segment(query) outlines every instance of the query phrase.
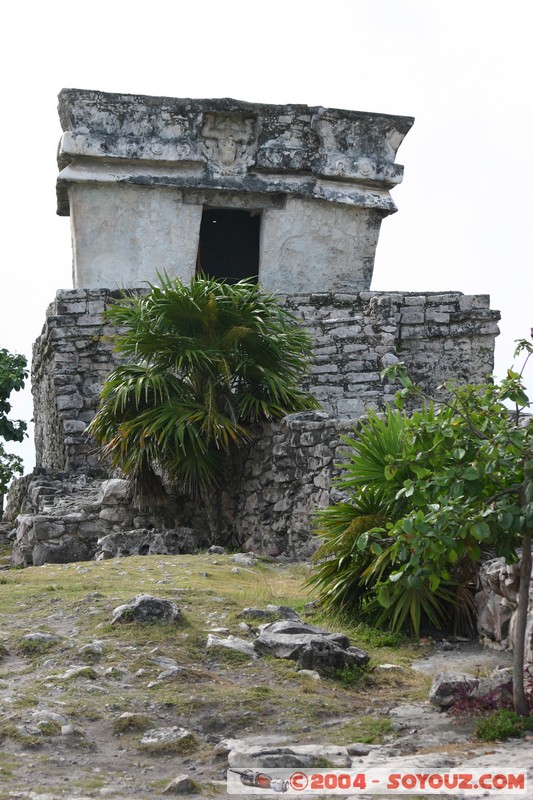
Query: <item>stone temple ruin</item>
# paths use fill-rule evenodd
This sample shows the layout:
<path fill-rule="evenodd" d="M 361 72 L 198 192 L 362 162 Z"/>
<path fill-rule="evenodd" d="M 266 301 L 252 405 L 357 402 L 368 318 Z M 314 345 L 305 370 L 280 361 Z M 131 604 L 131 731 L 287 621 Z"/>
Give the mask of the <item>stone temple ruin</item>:
<path fill-rule="evenodd" d="M 380 408 L 396 389 L 380 381 L 381 368 L 401 358 L 417 381 L 434 388 L 446 379 L 483 380 L 492 370 L 498 312 L 490 309 L 488 296 L 466 296 L 460 293 L 373 292 L 370 286 L 381 220 L 397 210 L 389 191 L 403 179 L 403 168 L 395 163 L 396 152 L 413 123 L 411 118 L 298 105 L 272 106 L 228 100 L 197 100 L 110 94 L 69 89 L 60 92 L 59 113 L 63 132 L 59 151 L 58 214 L 71 217 L 74 288 L 59 291 L 48 309 L 42 333 L 34 346 L 33 369 L 37 466 L 35 474 L 17 482 L 9 504 L 19 515 L 13 559 L 19 565 L 72 560 L 121 552 L 186 552 L 208 543 L 203 510 L 185 498 L 176 498 L 157 513 L 140 512 L 131 505 L 125 482 L 107 474 L 84 430 L 95 413 L 100 385 L 117 360 L 102 313 L 124 288 L 144 289 L 161 271 L 186 281 L 198 271 L 229 281 L 251 276 L 297 313 L 315 338 L 315 357 L 309 384 L 324 410 L 298 414 L 258 429 L 256 442 L 231 465 L 222 495 L 224 542 L 271 555 L 304 556 L 314 548 L 310 520 L 314 510 L 336 497 L 330 483 L 343 448 L 338 439 L 369 406 Z"/>

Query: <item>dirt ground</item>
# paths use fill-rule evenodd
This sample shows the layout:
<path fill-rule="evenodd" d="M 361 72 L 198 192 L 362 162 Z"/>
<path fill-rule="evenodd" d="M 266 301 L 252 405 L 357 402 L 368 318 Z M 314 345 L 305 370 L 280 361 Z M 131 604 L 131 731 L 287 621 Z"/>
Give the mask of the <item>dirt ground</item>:
<path fill-rule="evenodd" d="M 255 745 L 269 735 L 269 746 L 325 748 L 316 765 L 329 765 L 327 745 L 342 748 L 357 742 L 368 751 L 357 763 L 367 766 L 419 763 L 431 756 L 434 764 L 460 763 L 466 759 L 526 767 L 533 764 L 533 748 L 530 740 L 487 746 L 474 739 L 474 721 L 439 713 L 426 702 L 433 673 L 450 669 L 486 673 L 510 662 L 509 654 L 483 650 L 477 642 L 410 642 L 357 625 L 341 630 L 371 655 L 370 669 L 318 680 L 298 673 L 294 662 L 267 657 L 255 658 L 219 648 L 206 649 L 207 634 L 234 635 L 253 642 L 258 624 L 241 613 L 249 606 L 265 609 L 268 604 L 290 605 L 307 621 L 324 624 L 306 605 L 312 598 L 305 587 L 308 568 L 265 561 L 250 567 L 236 567 L 229 556 L 156 556 L 5 571 L 0 573 L 0 621 L 3 641 L 0 660 L 0 800 L 78 800 L 101 797 L 140 800 L 170 796 L 169 784 L 181 773 L 191 777 L 190 797 L 225 796 L 228 753 L 232 747 Z M 181 624 L 111 625 L 113 609 L 143 592 L 174 601 L 183 612 Z M 188 734 L 180 740 L 150 746 L 141 744 L 146 731 L 182 727 Z"/>

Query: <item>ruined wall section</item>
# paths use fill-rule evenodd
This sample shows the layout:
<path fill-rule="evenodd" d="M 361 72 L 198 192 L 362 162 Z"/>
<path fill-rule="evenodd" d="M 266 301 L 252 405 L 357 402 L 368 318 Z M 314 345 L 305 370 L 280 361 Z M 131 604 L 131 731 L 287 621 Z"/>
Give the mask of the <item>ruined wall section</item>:
<path fill-rule="evenodd" d="M 409 366 L 410 374 L 414 381 L 430 392 L 445 381 L 450 380 L 459 384 L 484 382 L 493 374 L 495 337 L 499 334 L 498 322 L 500 313 L 491 309 L 489 295 L 464 295 L 458 292 L 435 293 L 390 294 L 377 302 L 390 303 L 392 312 L 398 324 L 397 356 Z"/>
<path fill-rule="evenodd" d="M 405 361 L 414 379 L 432 390 L 449 377 L 461 381 L 484 381 L 493 368 L 494 339 L 497 334 L 498 313 L 490 309 L 488 296 L 465 296 L 459 293 L 427 294 L 362 292 L 357 294 L 299 294 L 280 298 L 286 307 L 301 319 L 316 342 L 314 362 L 307 386 L 322 403 L 324 412 L 341 419 L 357 419 L 369 407 L 378 408 L 391 399 L 396 387 L 381 383 L 380 371 L 398 359 Z M 101 314 L 121 293 L 102 289 L 59 291 L 48 310 L 44 330 L 34 346 L 33 384 L 37 466 L 52 469 L 90 472 L 103 469 L 94 445 L 87 440 L 85 430 L 96 410 L 100 388 L 105 377 L 119 362 L 112 346 L 113 328 L 105 324 Z"/>
<path fill-rule="evenodd" d="M 413 379 L 429 391 L 434 391 L 442 382 L 452 379 L 460 383 L 485 381 L 493 370 L 494 342 L 498 332 L 499 312 L 490 309 L 488 294 L 467 296 L 458 292 L 436 293 L 398 293 L 363 292 L 356 294 L 334 294 L 292 295 L 283 299 L 285 306 L 302 319 L 316 343 L 314 363 L 308 385 L 325 410 L 339 417 L 358 417 L 369 407 L 377 408 L 392 400 L 396 387 L 383 384 L 379 375 L 383 369 L 399 360 L 405 362 Z"/>
<path fill-rule="evenodd" d="M 117 331 L 104 323 L 103 312 L 122 293 L 97 290 L 72 290 L 58 292 L 54 301 L 47 309 L 45 325 L 33 348 L 32 387 L 34 406 L 36 461 L 37 467 L 66 471 L 90 472 L 102 469 L 94 444 L 86 440 L 85 429 L 94 416 L 101 386 L 105 378 L 119 362 L 113 350 L 111 336 Z"/>
<path fill-rule="evenodd" d="M 290 415 L 279 423 L 261 426 L 253 446 L 242 460 L 237 481 L 239 491 L 234 495 L 232 533 L 235 541 L 244 549 L 268 554 L 302 558 L 309 557 L 316 548 L 317 540 L 312 537 L 313 521 L 316 510 L 340 499 L 340 494 L 332 485 L 332 479 L 339 474 L 338 462 L 342 461 L 346 445 L 339 437 L 352 434 L 356 420 L 342 419 L 316 411 Z"/>

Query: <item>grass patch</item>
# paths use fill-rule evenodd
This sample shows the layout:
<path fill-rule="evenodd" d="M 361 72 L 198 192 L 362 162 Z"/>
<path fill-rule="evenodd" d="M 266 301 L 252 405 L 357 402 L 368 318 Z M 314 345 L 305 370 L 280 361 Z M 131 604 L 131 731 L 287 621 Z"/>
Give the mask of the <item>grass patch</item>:
<path fill-rule="evenodd" d="M 526 730 L 533 730 L 533 718 L 529 717 L 523 717 L 510 710 L 499 710 L 485 717 L 478 722 L 476 726 L 476 734 L 478 738 L 487 741 L 492 741 L 514 737 L 522 736 Z"/>
<path fill-rule="evenodd" d="M 368 667 L 355 665 L 350 667 L 346 667 L 335 671 L 334 679 L 344 687 L 359 687 L 367 686 L 370 681 L 370 676 Z"/>
<path fill-rule="evenodd" d="M 215 662 L 221 665 L 236 666 L 243 665 L 249 663 L 252 657 L 244 653 L 224 647 L 212 648 L 209 652 L 210 658 L 210 664 Z"/>
<path fill-rule="evenodd" d="M 319 609 L 312 616 L 313 623 L 330 627 L 343 632 L 350 637 L 355 645 L 370 648 L 398 648 L 405 647 L 412 643 L 412 639 L 400 632 L 394 632 L 380 628 L 376 628 L 366 623 L 358 622 L 345 613 L 332 611 L 323 611 Z"/>
<path fill-rule="evenodd" d="M 256 698 L 261 700 L 270 698 L 274 692 L 272 688 L 268 686 L 264 685 L 259 685 L 250 687 L 249 691 L 252 696 Z"/>
<path fill-rule="evenodd" d="M 57 639 L 28 639 L 20 638 L 14 642 L 14 648 L 16 653 L 27 657 L 32 657 L 41 655 L 49 652 L 55 648 L 61 641 Z"/>
<path fill-rule="evenodd" d="M 195 751 L 199 745 L 193 733 L 190 733 L 173 741 L 155 741 L 151 743 L 140 745 L 141 749 L 146 752 L 153 754 L 165 754 L 186 755 Z"/>
<path fill-rule="evenodd" d="M 135 713 L 127 713 L 113 720 L 113 733 L 117 735 L 138 731 L 144 732 L 153 726 L 153 721 L 148 717 L 144 715 Z"/>
<path fill-rule="evenodd" d="M 61 734 L 61 724 L 55 721 L 43 721 L 37 726 L 41 732 L 44 736 L 57 736 Z"/>
<path fill-rule="evenodd" d="M 43 736 L 36 734 L 29 734 L 19 730 L 16 726 L 9 724 L 0 726 L 0 740 L 3 738 L 8 738 L 19 743 L 21 745 L 25 747 L 37 747 L 43 745 Z"/>
<path fill-rule="evenodd" d="M 383 737 L 392 733 L 392 720 L 385 718 L 370 716 L 361 716 L 355 720 L 347 723 L 332 732 L 331 740 L 333 744 L 346 745 L 352 742 L 357 742 L 367 744 L 379 744 L 383 742 Z"/>
<path fill-rule="evenodd" d="M 84 666 L 74 671 L 62 679 L 72 681 L 79 679 L 98 680 L 99 676 L 92 666 Z"/>
<path fill-rule="evenodd" d="M 74 718 L 81 721 L 94 722 L 101 720 L 106 714 L 100 706 L 96 704 L 96 700 L 94 705 L 81 702 L 73 702 L 67 703 L 64 707 L 65 713 Z M 106 697 L 106 704 L 108 701 Z"/>
<path fill-rule="evenodd" d="M 239 567 L 239 573 L 230 573 L 234 565 L 229 556 L 200 556 L 146 556 L 80 564 L 50 565 L 17 571 L 16 580 L 0 586 L 0 605 L 14 631 L 55 631 L 56 618 L 63 638 L 46 646 L 54 660 L 43 669 L 37 658 L 26 661 L 32 676 L 31 693 L 23 686 L 23 672 L 1 675 L 11 688 L 19 680 L 19 688 L 11 694 L 22 697 L 19 708 L 30 707 L 54 689 L 53 699 L 61 704 L 61 712 L 86 732 L 87 740 L 74 743 L 88 747 L 91 740 L 117 744 L 112 734 L 120 736 L 119 745 L 138 761 L 141 734 L 151 727 L 181 725 L 193 731 L 200 728 L 217 736 L 261 734 L 269 727 L 300 741 L 319 734 L 322 740 L 341 745 L 354 741 L 377 743 L 390 733 L 391 720 L 379 717 L 379 709 L 424 694 L 426 678 L 408 669 L 414 654 L 408 639 L 344 619 L 307 614 L 302 608 L 310 598 L 303 584 L 309 573 L 304 566 L 259 561 L 253 568 Z M 226 627 L 231 635 L 242 636 L 240 610 L 251 605 L 262 608 L 269 604 L 290 606 L 302 614 L 302 618 L 349 636 L 353 643 L 369 651 L 372 665 L 389 662 L 403 667 L 397 670 L 344 671 L 336 680 L 302 678 L 294 661 L 264 657 L 256 659 L 224 648 L 205 649 L 209 628 Z M 143 592 L 176 602 L 183 614 L 183 623 L 110 625 L 113 609 Z M 203 768 L 212 769 L 212 748 L 192 739 L 154 745 L 152 753 L 192 755 Z M 116 669 L 89 685 L 91 661 L 79 651 L 96 638 L 106 645 L 100 661 L 102 670 Z M 175 675 L 156 682 L 165 665 L 153 660 L 159 657 L 172 658 L 180 667 Z M 67 672 L 77 657 L 89 672 L 77 672 L 58 686 L 58 676 Z M 43 734 L 35 744 L 46 743 L 49 750 L 52 740 Z M 266 621 L 246 619 L 252 629 Z M 369 717 L 370 693 L 376 700 Z M 7 643 L 15 653 L 15 637 Z M 133 716 L 120 719 L 121 712 L 130 712 Z M 349 713 L 353 722 L 342 724 Z M 82 772 L 79 780 L 93 777 Z M 209 580 L 200 574 L 209 571 Z"/>
<path fill-rule="evenodd" d="M 72 785 L 79 789 L 90 790 L 97 790 L 106 787 L 107 783 L 108 783 L 106 779 L 102 777 L 89 777 L 85 779 L 78 779 Z"/>
<path fill-rule="evenodd" d="M 9 777 L 13 775 L 15 771 L 13 764 L 13 759 L 11 754 L 0 753 L 0 777 Z"/>
<path fill-rule="evenodd" d="M 12 707 L 21 709 L 34 707 L 39 704 L 39 697 L 34 694 L 30 693 L 21 693 L 14 698 L 12 702 Z"/>

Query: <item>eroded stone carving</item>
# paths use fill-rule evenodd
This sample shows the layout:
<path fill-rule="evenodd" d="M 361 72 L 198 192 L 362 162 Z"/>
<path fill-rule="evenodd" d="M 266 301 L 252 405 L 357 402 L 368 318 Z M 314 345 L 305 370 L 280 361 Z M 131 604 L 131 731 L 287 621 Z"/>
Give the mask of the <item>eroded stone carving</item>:
<path fill-rule="evenodd" d="M 253 157 L 250 152 L 254 137 L 255 118 L 241 114 L 228 114 L 213 113 L 205 115 L 201 134 L 204 139 L 208 155 L 214 172 L 244 172 L 252 161 Z"/>

